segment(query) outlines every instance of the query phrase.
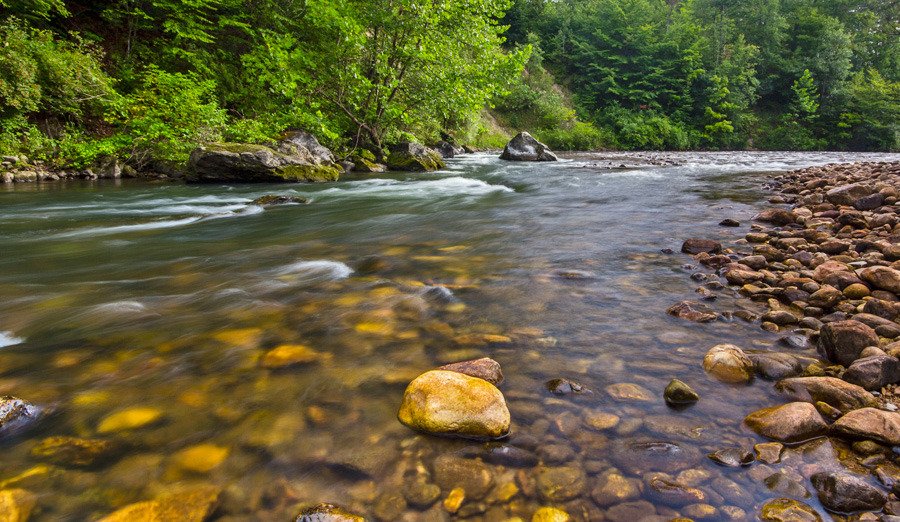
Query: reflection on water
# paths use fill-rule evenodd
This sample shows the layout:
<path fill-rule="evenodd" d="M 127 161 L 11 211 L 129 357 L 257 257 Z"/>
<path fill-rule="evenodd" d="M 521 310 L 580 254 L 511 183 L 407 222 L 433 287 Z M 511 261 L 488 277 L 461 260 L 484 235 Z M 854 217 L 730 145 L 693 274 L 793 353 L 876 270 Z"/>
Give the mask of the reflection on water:
<path fill-rule="evenodd" d="M 709 380 L 699 366 L 703 355 L 714 343 L 731 342 L 752 350 L 770 350 L 779 337 L 739 320 L 695 325 L 665 315 L 670 304 L 695 296 L 689 257 L 660 253 L 694 235 L 731 242 L 743 232 L 714 226 L 726 216 L 746 222 L 763 196 L 759 173 L 873 156 L 837 154 L 740 153 L 660 155 L 677 165 L 608 170 L 603 162 L 634 164 L 634 155 L 577 155 L 555 164 L 508 164 L 487 155 L 465 156 L 435 175 L 395 175 L 323 185 L 189 186 L 129 182 L 7 187 L 0 192 L 0 389 L 53 410 L 35 430 L 7 444 L 0 468 L 0 489 L 23 488 L 39 495 L 34 520 L 85 520 L 192 484 L 222 488 L 216 517 L 229 520 L 287 520 L 300 503 L 329 501 L 381 520 L 481 520 L 528 519 L 541 505 L 561 506 L 578 520 L 689 516 L 714 520 L 753 519 L 761 503 L 776 495 L 754 470 L 717 467 L 705 454 L 727 447 L 751 447 L 759 439 L 739 426 L 744 414 L 777 400 L 769 382 L 733 387 Z M 500 361 L 513 422 L 510 451 L 474 443 L 416 435 L 395 420 L 403 389 L 417 374 L 445 363 L 484 356 Z M 837 468 L 842 448 L 823 441 L 786 452 L 778 469 L 798 469 L 805 463 Z M 678 412 L 665 406 L 661 391 L 673 376 L 687 382 L 703 396 L 695 406 Z M 697 490 L 663 495 L 647 485 L 661 479 L 649 472 L 663 472 Z M 594 392 L 556 397 L 544 385 L 553 378 L 572 379 Z M 253 199 L 271 193 L 309 197 L 310 205 L 254 206 Z M 718 311 L 758 308 L 726 291 L 712 304 Z M 58 435 L 93 440 L 75 452 Z M 460 485 L 467 493 L 461 504 L 443 502 Z"/>

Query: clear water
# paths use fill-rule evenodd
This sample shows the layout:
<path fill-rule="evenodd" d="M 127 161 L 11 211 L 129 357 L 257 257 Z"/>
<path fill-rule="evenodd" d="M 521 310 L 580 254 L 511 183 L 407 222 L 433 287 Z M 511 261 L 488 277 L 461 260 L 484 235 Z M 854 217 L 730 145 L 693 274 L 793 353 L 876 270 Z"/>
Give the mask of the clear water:
<path fill-rule="evenodd" d="M 606 164 L 634 164 L 639 156 L 624 154 L 572 155 L 555 164 L 512 164 L 481 153 L 453 160 L 446 171 L 422 175 L 394 174 L 324 185 L 191 186 L 134 182 L 0 186 L 0 392 L 52 407 L 55 412 L 28 435 L 7 442 L 0 466 L 0 486 L 26 488 L 40 495 L 35 520 L 77 520 L 99 516 L 186 483 L 213 483 L 224 488 L 216 518 L 224 520 L 287 520 L 302 501 L 331 501 L 373 517 L 379 500 L 397 494 L 414 470 L 427 474 L 440 454 L 475 457 L 482 445 L 418 435 L 401 426 L 395 417 L 405 385 L 419 373 L 451 361 L 490 355 L 502 364 L 513 425 L 512 445 L 527 441 L 548 462 L 545 447 L 569 446 L 565 465 L 586 472 L 587 488 L 562 502 L 543 501 L 532 486 L 542 467 L 487 465 L 497 491 L 511 481 L 521 490 L 509 500 L 468 499 L 460 512 L 472 520 L 528 519 L 540 505 L 558 505 L 578 519 L 602 520 L 610 506 L 598 506 L 588 494 L 610 467 L 639 480 L 646 471 L 703 469 L 712 475 L 699 486 L 724 520 L 724 505 L 742 509 L 751 520 L 763 501 L 777 496 L 747 470 L 724 469 L 706 458 L 707 451 L 761 442 L 739 422 L 750 411 L 779 401 L 769 382 L 734 387 L 710 380 L 699 367 L 705 350 L 723 341 L 758 350 L 777 349 L 778 336 L 738 320 L 699 325 L 668 317 L 664 311 L 677 301 L 696 298 L 690 257 L 660 252 L 694 236 L 733 242 L 749 229 L 749 218 L 764 202 L 763 173 L 832 162 L 893 159 L 899 156 L 826 153 L 693 153 L 656 155 L 678 165 L 607 170 Z M 34 445 L 53 434 L 106 438 L 121 448 L 109 461 L 87 469 L 50 465 L 29 453 Z M 275 371 L 259 366 L 260 355 L 280 344 L 304 344 L 322 354 L 317 362 Z M 107 415 L 135 406 L 157 408 L 163 417 L 147 427 L 98 435 L 98 426 Z M 838 444 L 821 443 L 788 452 L 784 466 L 842 466 Z M 667 409 L 660 394 L 672 376 L 690 383 L 704 399 L 684 412 Z M 675 464 L 622 449 L 647 440 L 680 444 L 687 456 Z M 655 397 L 648 401 L 616 401 L 604 389 L 615 383 L 638 383 Z M 594 393 L 556 398 L 543 385 L 557 376 L 576 380 Z M 259 208 L 250 201 L 268 193 L 311 198 L 311 204 Z M 439 501 L 426 511 L 409 508 L 397 517 L 412 520 L 454 519 Z M 581 422 L 596 411 L 619 415 L 619 425 L 604 432 Z M 758 308 L 726 291 L 711 305 L 719 311 Z M 214 468 L 185 465 L 178 451 L 198 445 L 215 451 L 189 454 Z M 458 301 L 439 301 L 423 296 L 429 285 L 446 285 Z M 664 505 L 645 488 L 642 494 L 666 520 L 685 508 Z M 716 226 L 725 217 L 740 219 L 740 230 Z M 578 280 L 559 276 L 567 269 L 587 272 Z"/>

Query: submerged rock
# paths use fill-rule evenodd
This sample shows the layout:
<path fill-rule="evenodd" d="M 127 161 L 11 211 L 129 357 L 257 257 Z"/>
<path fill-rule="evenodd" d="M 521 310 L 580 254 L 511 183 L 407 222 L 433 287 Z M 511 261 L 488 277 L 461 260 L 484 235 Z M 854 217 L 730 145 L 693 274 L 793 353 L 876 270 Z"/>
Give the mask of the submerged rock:
<path fill-rule="evenodd" d="M 43 414 L 43 410 L 40 408 L 19 398 L 11 396 L 2 396 L 0 399 L 0 439 L 17 435 L 29 429 L 36 424 Z"/>
<path fill-rule="evenodd" d="M 537 473 L 537 485 L 541 498 L 549 502 L 562 502 L 577 498 L 585 491 L 587 484 L 587 478 L 584 471 L 579 467 L 552 467 L 539 469 Z"/>
<path fill-rule="evenodd" d="M 406 142 L 402 142 L 389 147 L 389 154 L 386 161 L 387 167 L 391 170 L 414 172 L 426 172 L 438 170 L 446 166 L 440 154 L 434 150 L 417 143 Z"/>
<path fill-rule="evenodd" d="M 566 512 L 560 509 L 552 507 L 541 507 L 536 511 L 532 517 L 531 522 L 569 522 L 571 519 L 570 515 Z"/>
<path fill-rule="evenodd" d="M 777 498 L 769 501 L 763 505 L 760 514 L 760 519 L 765 522 L 822 522 L 821 516 L 810 506 L 802 502 L 793 499 L 785 498 Z"/>
<path fill-rule="evenodd" d="M 680 249 L 684 253 L 693 255 L 703 253 L 710 253 L 712 254 L 721 252 L 722 248 L 722 244 L 714 240 L 704 239 L 692 238 L 685 241 Z"/>
<path fill-rule="evenodd" d="M 667 314 L 680 318 L 695 322 L 708 322 L 713 321 L 718 318 L 718 314 L 713 311 L 709 306 L 693 301 L 682 301 L 667 309 Z"/>
<path fill-rule="evenodd" d="M 893 446 L 900 446 L 900 413 L 881 410 L 873 408 L 861 408 L 847 413 L 838 419 L 831 427 L 831 431 L 836 434 L 852 438 L 869 439 Z"/>
<path fill-rule="evenodd" d="M 729 467 L 740 467 L 750 465 L 754 460 L 754 456 L 752 452 L 741 448 L 725 448 L 708 454 L 709 458 L 718 464 Z"/>
<path fill-rule="evenodd" d="M 802 442 L 826 433 L 827 425 L 813 404 L 802 402 L 792 402 L 784 405 L 766 408 L 756 411 L 747 416 L 743 422 L 759 435 L 781 442 L 794 443 Z"/>
<path fill-rule="evenodd" d="M 495 386 L 487 381 L 456 372 L 443 370 L 432 370 L 421 375 L 412 381 L 406 389 L 398 415 L 400 422 L 411 428 L 431 434 L 481 439 L 495 439 L 508 435 L 510 424 L 510 415 L 503 395 Z"/>
<path fill-rule="evenodd" d="M 26 522 L 30 517 L 32 512 L 36 506 L 38 498 L 37 495 L 24 489 L 17 488 L 0 490 L 0 520 L 7 522 Z"/>
<path fill-rule="evenodd" d="M 746 355 L 742 349 L 734 345 L 726 344 L 719 344 L 709 350 L 704 358 L 703 365 L 704 370 L 722 382 L 731 383 L 746 383 L 752 380 L 754 373 L 754 366 L 752 360 Z"/>
<path fill-rule="evenodd" d="M 365 518 L 355 514 L 333 504 L 323 503 L 303 509 L 295 518 L 295 522 L 365 522 Z"/>
<path fill-rule="evenodd" d="M 273 195 L 270 194 L 256 198 L 251 203 L 258 206 L 270 206 L 292 204 L 307 204 L 311 201 L 306 198 L 295 196 Z"/>
<path fill-rule="evenodd" d="M 111 458 L 116 452 L 116 448 L 112 442 L 100 439 L 88 439 L 66 436 L 47 437 L 31 449 L 30 453 L 33 457 L 63 466 L 72 467 L 90 467 L 104 462 Z"/>
<path fill-rule="evenodd" d="M 591 390 L 577 382 L 562 378 L 556 378 L 545 383 L 546 389 L 555 395 L 584 394 L 590 394 Z"/>
<path fill-rule="evenodd" d="M 501 384 L 504 378 L 500 364 L 496 361 L 486 357 L 478 359 L 458 362 L 445 365 L 438 368 L 441 370 L 446 370 L 460 373 L 485 380 L 496 386 Z"/>
<path fill-rule="evenodd" d="M 97 428 L 97 432 L 101 434 L 105 434 L 138 429 L 155 424 L 163 419 L 163 411 L 157 408 L 149 407 L 133 407 L 113 413 L 102 419 Z"/>
<path fill-rule="evenodd" d="M 873 511 L 881 509 L 888 499 L 884 493 L 861 478 L 844 472 L 821 472 L 811 476 L 811 481 L 818 494 L 819 500 L 826 509 L 843 514 L 850 514 L 862 511 Z"/>
<path fill-rule="evenodd" d="M 176 492 L 167 494 L 155 500 L 139 502 L 124 507 L 101 519 L 100 522 L 166 521 L 175 520 L 186 522 L 202 522 L 208 519 L 213 513 L 218 505 L 221 490 L 218 486 L 206 485 L 187 488 Z"/>
<path fill-rule="evenodd" d="M 545 145 L 534 138 L 527 132 L 521 132 L 511 139 L 505 147 L 499 159 L 510 161 L 558 161 L 557 156 Z"/>
<path fill-rule="evenodd" d="M 304 345 L 296 344 L 284 344 L 276 347 L 270 350 L 263 355 L 260 361 L 260 365 L 265 368 L 272 369 L 279 369 L 314 363 L 320 361 L 324 356 L 320 353 Z"/>
<path fill-rule="evenodd" d="M 217 143 L 200 146 L 192 152 L 188 165 L 189 173 L 188 180 L 193 182 L 208 183 L 296 182 L 313 182 L 336 181 L 343 170 L 335 161 L 329 150 L 328 155 L 322 155 L 319 148 L 324 149 L 311 135 L 302 132 L 310 139 L 299 139 L 289 138 L 290 143 L 282 141 L 277 150 L 261 145 L 230 143 Z M 319 147 L 307 148 L 304 142 L 311 146 L 315 143 Z"/>

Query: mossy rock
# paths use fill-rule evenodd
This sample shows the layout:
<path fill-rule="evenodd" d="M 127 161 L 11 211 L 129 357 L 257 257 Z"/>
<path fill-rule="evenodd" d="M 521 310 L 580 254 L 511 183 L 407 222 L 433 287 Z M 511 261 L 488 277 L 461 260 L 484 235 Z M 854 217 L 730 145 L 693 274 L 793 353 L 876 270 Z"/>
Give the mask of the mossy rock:
<path fill-rule="evenodd" d="M 338 180 L 342 172 L 340 168 L 336 166 L 318 165 L 288 165 L 275 170 L 275 174 L 285 181 L 312 182 L 332 182 Z"/>
<path fill-rule="evenodd" d="M 441 169 L 446 166 L 443 159 L 439 153 L 420 144 L 405 142 L 390 147 L 390 152 L 387 158 L 387 167 L 391 170 L 413 172 L 428 172 Z"/>
<path fill-rule="evenodd" d="M 317 156 L 292 141 L 291 147 L 282 147 L 278 150 L 263 145 L 239 143 L 215 143 L 202 146 L 193 151 L 188 164 L 188 182 L 207 183 L 314 182 L 331 182 L 337 180 L 342 172 L 341 167 L 332 161 L 321 159 L 323 152 Z M 316 144 L 320 148 L 330 157 L 331 152 Z"/>

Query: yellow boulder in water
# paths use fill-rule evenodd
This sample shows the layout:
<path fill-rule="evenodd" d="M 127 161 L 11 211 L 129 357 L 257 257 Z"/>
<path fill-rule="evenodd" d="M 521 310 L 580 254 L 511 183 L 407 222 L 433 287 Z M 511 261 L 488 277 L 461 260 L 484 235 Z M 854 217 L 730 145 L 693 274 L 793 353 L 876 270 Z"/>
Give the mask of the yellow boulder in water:
<path fill-rule="evenodd" d="M 220 466 L 230 453 L 228 448 L 211 444 L 199 444 L 184 449 L 174 454 L 171 462 L 174 467 L 180 470 L 198 473 L 207 473 Z"/>
<path fill-rule="evenodd" d="M 510 427 L 510 414 L 503 395 L 494 385 L 482 379 L 452 371 L 432 370 L 421 375 L 412 381 L 406 389 L 398 415 L 400 422 L 413 429 L 432 434 L 479 439 L 494 439 L 506 436 Z"/>
<path fill-rule="evenodd" d="M 204 485 L 173 492 L 154 500 L 140 502 L 126 506 L 101 519 L 99 522 L 167 522 L 171 521 L 188 522 L 202 522 L 210 517 L 218 504 L 221 489 L 211 485 Z"/>
<path fill-rule="evenodd" d="M 28 520 L 37 502 L 37 497 L 35 494 L 23 489 L 9 489 L 0 491 L 0 522 L 24 522 Z"/>
<path fill-rule="evenodd" d="M 163 415 L 163 411 L 157 408 L 149 407 L 134 407 L 116 412 L 104 418 L 98 426 L 97 433 L 104 434 L 111 433 L 142 428 L 156 423 L 162 419 Z"/>
<path fill-rule="evenodd" d="M 310 364 L 318 361 L 323 357 L 322 354 L 313 350 L 307 346 L 298 344 L 283 344 L 265 353 L 261 360 L 261 365 L 266 368 L 275 369 L 304 364 Z"/>

